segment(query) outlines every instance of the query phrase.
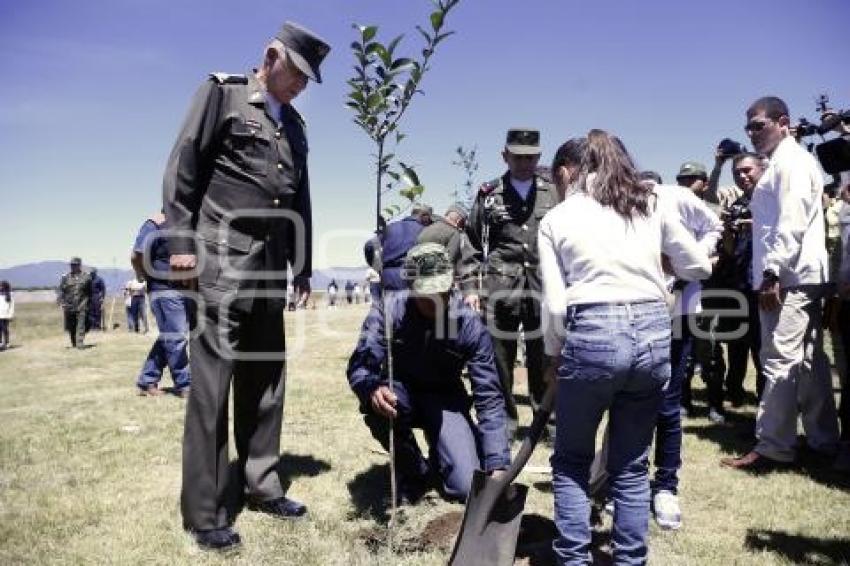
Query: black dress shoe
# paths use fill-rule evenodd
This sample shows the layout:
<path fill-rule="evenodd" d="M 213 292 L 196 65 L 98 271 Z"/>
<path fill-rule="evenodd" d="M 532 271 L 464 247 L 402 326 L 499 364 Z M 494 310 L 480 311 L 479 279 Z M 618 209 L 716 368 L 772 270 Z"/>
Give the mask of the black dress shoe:
<path fill-rule="evenodd" d="M 306 514 L 307 510 L 306 506 L 285 496 L 267 501 L 263 501 L 249 500 L 246 506 L 251 510 L 267 514 L 280 519 L 296 519 L 302 517 Z"/>
<path fill-rule="evenodd" d="M 226 551 L 237 549 L 241 544 L 241 538 L 232 528 L 228 527 L 206 530 L 201 530 L 191 531 L 199 547 L 205 550 Z"/>

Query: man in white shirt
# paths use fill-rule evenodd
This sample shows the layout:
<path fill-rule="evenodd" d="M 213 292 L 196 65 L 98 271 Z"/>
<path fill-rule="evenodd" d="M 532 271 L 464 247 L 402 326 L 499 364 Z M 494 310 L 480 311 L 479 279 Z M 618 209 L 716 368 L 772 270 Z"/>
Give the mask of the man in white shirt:
<path fill-rule="evenodd" d="M 721 463 L 734 468 L 760 471 L 793 462 L 796 456 L 797 416 L 799 408 L 809 447 L 818 453 L 833 454 L 838 440 L 838 427 L 829 366 L 822 347 L 821 304 L 829 280 L 822 205 L 823 180 L 814 158 L 796 143 L 789 131 L 790 123 L 788 107 L 780 98 L 764 96 L 748 108 L 745 129 L 757 151 L 770 157 L 769 165 L 754 191 L 751 206 L 753 218 L 753 287 L 758 291 L 762 332 L 761 358 L 766 381 L 756 420 L 756 447 L 742 458 L 726 458 Z"/>

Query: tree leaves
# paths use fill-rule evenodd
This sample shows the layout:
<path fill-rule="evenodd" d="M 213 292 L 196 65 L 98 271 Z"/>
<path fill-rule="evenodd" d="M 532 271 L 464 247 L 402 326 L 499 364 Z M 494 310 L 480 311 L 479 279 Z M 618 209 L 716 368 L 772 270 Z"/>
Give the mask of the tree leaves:
<path fill-rule="evenodd" d="M 416 94 L 423 92 L 419 86 L 438 44 L 455 32 L 441 32 L 447 15 L 461 0 L 431 0 L 436 9 L 428 16 L 432 33 L 419 25 L 415 26 L 425 44 L 418 52 L 419 56 L 396 56 L 405 34 L 398 35 L 385 44 L 378 39 L 378 26 L 353 24 L 360 37 L 349 45 L 355 61 L 353 78 L 346 81 L 350 88 L 345 105 L 355 113 L 353 120 L 377 145 L 375 169 L 379 210 L 384 174 L 394 181 L 386 186 L 405 185 L 398 192 L 399 196 L 413 202 L 421 196 L 425 189 L 413 167 L 399 161 L 397 171 L 393 166 L 395 155 L 391 150 L 405 139 L 406 135 L 399 130 L 399 124 Z M 392 211 L 393 207 L 387 207 L 384 212 Z M 387 138 L 394 133 L 394 138 Z"/>

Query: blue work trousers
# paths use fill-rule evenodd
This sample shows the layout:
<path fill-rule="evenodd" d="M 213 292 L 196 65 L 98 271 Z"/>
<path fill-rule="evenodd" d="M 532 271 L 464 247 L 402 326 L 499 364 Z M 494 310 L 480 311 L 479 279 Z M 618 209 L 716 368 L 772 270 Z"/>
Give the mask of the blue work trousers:
<path fill-rule="evenodd" d="M 677 337 L 671 341 L 671 377 L 664 394 L 656 425 L 654 464 L 656 468 L 653 485 L 653 491 L 668 491 L 676 495 L 678 486 L 678 471 L 681 467 L 682 437 L 681 407 L 682 389 L 686 377 L 689 359 L 692 353 L 694 339 L 688 323 L 688 317 L 680 316 L 675 320 Z"/>
<path fill-rule="evenodd" d="M 161 291 L 152 295 L 151 308 L 157 323 L 159 334 L 149 353 L 139 376 L 137 386 L 143 389 L 159 383 L 166 365 L 171 373 L 175 388 L 179 390 L 189 386 L 191 382 L 187 349 L 189 327 L 186 300 L 176 291 Z"/>
<path fill-rule="evenodd" d="M 614 506 L 612 543 L 614 564 L 644 564 L 647 559 L 647 544 L 650 497 L 648 473 L 648 452 L 663 392 L 670 378 L 670 319 L 666 305 L 659 301 L 637 303 L 576 305 L 568 308 L 566 323 L 566 337 L 558 370 L 557 427 L 555 450 L 552 458 L 555 519 L 558 535 L 552 546 L 560 564 L 591 564 L 591 534 L 588 489 L 590 469 L 594 457 L 596 433 L 603 413 L 609 411 L 609 448 L 607 469 Z"/>
<path fill-rule="evenodd" d="M 395 380 L 393 390 L 397 397 L 397 417 L 394 424 L 394 437 L 399 485 L 401 493 L 427 484 L 430 473 L 436 473 L 440 478 L 443 495 L 448 499 L 460 501 L 465 500 L 470 490 L 473 472 L 477 469 L 483 469 L 479 451 L 478 431 L 469 414 L 470 400 L 465 394 L 412 391 L 402 383 Z M 375 438 L 388 450 L 389 431 L 388 419 L 373 412 L 369 404 L 363 407 L 366 423 Z M 424 431 L 429 447 L 430 466 L 423 457 L 412 431 L 415 427 Z"/>

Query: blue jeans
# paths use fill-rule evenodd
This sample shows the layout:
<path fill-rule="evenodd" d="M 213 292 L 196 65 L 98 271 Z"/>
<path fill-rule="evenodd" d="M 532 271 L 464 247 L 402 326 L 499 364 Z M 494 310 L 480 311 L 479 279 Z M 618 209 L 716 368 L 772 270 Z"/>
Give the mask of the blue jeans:
<path fill-rule="evenodd" d="M 394 424 L 394 437 L 399 484 L 402 493 L 427 483 L 429 470 L 440 476 L 441 490 L 447 499 L 464 502 L 470 490 L 473 472 L 484 467 L 479 455 L 478 427 L 472 422 L 469 412 L 470 399 L 463 394 L 444 394 L 429 392 L 412 392 L 402 383 L 395 380 L 393 390 L 397 397 L 397 417 Z M 365 421 L 373 436 L 388 450 L 389 422 L 385 417 L 376 414 L 369 405 L 361 409 L 365 414 Z M 429 448 L 429 463 L 425 461 L 420 448 L 412 432 L 412 428 L 421 428 L 424 432 Z"/>
<path fill-rule="evenodd" d="M 190 386 L 190 374 L 187 350 L 189 326 L 185 299 L 177 291 L 161 291 L 151 296 L 151 308 L 157 323 L 159 334 L 145 361 L 137 383 L 138 387 L 144 389 L 159 382 L 166 365 L 170 370 L 176 390 Z"/>
<path fill-rule="evenodd" d="M 686 377 L 688 361 L 693 349 L 693 338 L 686 315 L 677 318 L 676 323 L 681 325 L 680 337 L 672 340 L 671 353 L 671 377 L 664 394 L 656 425 L 656 434 L 654 464 L 656 468 L 653 489 L 657 491 L 664 490 L 676 494 L 678 486 L 678 471 L 681 467 L 682 432 L 681 415 L 682 388 Z"/>
<path fill-rule="evenodd" d="M 591 533 L 588 485 L 590 468 L 594 455 L 596 433 L 603 414 L 608 409 L 610 433 L 607 468 L 610 478 L 610 490 L 615 507 L 612 543 L 615 564 L 642 564 L 646 562 L 650 495 L 648 476 L 648 452 L 664 388 L 670 377 L 670 349 L 671 331 L 669 314 L 665 303 L 653 301 L 640 303 L 576 305 L 568 308 L 566 323 L 567 334 L 558 372 L 556 449 L 552 457 L 555 522 L 559 533 L 552 546 L 560 564 L 591 564 Z"/>

